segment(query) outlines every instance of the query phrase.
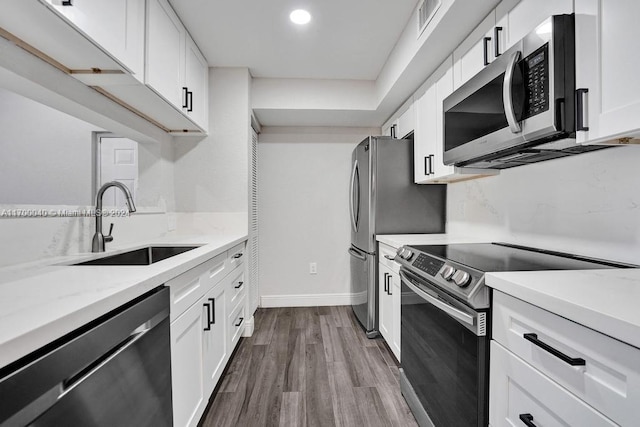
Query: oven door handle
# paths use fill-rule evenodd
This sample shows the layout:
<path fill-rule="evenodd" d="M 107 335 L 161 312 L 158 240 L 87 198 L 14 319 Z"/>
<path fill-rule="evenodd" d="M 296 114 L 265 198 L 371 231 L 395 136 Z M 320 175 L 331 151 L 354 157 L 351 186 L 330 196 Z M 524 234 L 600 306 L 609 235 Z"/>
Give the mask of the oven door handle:
<path fill-rule="evenodd" d="M 472 316 L 433 296 L 423 291 L 413 284 L 404 272 L 400 271 L 400 275 L 403 282 L 414 292 L 423 299 L 451 316 L 461 322 L 471 326 L 475 326 L 475 318 Z"/>

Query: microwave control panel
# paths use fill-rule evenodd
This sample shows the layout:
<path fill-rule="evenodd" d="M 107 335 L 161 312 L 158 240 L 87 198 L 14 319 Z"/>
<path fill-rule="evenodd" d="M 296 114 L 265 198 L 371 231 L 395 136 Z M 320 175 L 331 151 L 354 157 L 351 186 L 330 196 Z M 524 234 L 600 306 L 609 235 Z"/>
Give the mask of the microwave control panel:
<path fill-rule="evenodd" d="M 525 90 L 525 101 L 524 118 L 532 117 L 549 109 L 549 77 L 548 44 L 546 44 L 522 60 L 524 74 Z"/>

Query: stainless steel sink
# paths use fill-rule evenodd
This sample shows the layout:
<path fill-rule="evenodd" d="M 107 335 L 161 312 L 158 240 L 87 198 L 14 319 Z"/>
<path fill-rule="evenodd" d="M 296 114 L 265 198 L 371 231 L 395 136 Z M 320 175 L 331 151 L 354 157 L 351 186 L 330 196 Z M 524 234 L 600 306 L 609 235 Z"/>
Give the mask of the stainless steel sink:
<path fill-rule="evenodd" d="M 150 246 L 118 254 L 78 263 L 71 265 L 80 266 L 87 266 L 106 265 L 115 266 L 138 265 L 149 265 L 188 251 L 195 249 L 202 245 L 195 246 Z"/>

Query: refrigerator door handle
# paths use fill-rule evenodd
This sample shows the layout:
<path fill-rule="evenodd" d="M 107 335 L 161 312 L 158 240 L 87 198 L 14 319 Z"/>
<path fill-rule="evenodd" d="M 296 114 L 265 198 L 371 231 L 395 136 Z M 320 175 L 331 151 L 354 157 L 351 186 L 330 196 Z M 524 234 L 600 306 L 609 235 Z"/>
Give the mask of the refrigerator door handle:
<path fill-rule="evenodd" d="M 358 227 L 359 213 L 359 204 L 360 200 L 359 191 L 359 184 L 358 162 L 355 160 L 351 176 L 351 180 L 350 189 L 351 187 L 350 204 L 351 224 L 354 232 L 357 232 Z M 355 203 L 358 206 L 354 206 Z M 357 198 L 356 195 L 356 190 L 357 192 Z"/>
<path fill-rule="evenodd" d="M 362 261 L 366 261 L 367 260 L 366 255 L 364 255 L 360 253 L 354 249 L 353 248 L 349 248 L 348 251 L 350 255 Z"/>

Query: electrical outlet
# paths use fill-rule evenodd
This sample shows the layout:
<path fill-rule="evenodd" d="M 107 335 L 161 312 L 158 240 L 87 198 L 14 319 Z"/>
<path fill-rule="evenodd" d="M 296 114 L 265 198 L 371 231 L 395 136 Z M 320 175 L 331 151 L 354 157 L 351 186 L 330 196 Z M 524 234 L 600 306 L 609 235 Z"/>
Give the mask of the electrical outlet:
<path fill-rule="evenodd" d="M 309 265 L 309 272 L 312 276 L 313 275 L 317 274 L 317 263 L 313 262 L 312 261 Z"/>

